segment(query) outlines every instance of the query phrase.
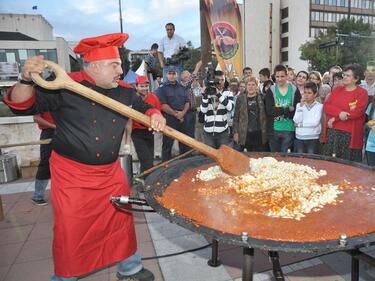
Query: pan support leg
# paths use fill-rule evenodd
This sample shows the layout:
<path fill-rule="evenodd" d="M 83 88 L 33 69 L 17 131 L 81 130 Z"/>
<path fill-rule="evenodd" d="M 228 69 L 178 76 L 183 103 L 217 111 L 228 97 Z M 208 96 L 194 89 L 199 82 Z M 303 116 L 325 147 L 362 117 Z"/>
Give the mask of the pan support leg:
<path fill-rule="evenodd" d="M 212 245 L 211 247 L 212 251 L 211 255 L 211 259 L 207 262 L 209 266 L 213 267 L 217 267 L 221 265 L 221 261 L 218 258 L 218 240 L 214 239 L 212 241 Z"/>
<path fill-rule="evenodd" d="M 268 254 L 273 266 L 273 273 L 275 280 L 279 281 L 283 281 L 285 280 L 284 277 L 279 260 L 279 257 L 278 252 L 274 251 L 269 251 Z"/>
<path fill-rule="evenodd" d="M 242 281 L 253 281 L 253 277 L 254 257 L 254 250 L 253 248 L 245 247 L 243 249 L 243 262 L 242 277 Z"/>
<path fill-rule="evenodd" d="M 350 252 L 352 260 L 351 263 L 351 281 L 358 281 L 359 279 L 359 258 L 358 260 L 357 256 L 359 253 L 359 251 L 357 250 L 353 250 Z"/>

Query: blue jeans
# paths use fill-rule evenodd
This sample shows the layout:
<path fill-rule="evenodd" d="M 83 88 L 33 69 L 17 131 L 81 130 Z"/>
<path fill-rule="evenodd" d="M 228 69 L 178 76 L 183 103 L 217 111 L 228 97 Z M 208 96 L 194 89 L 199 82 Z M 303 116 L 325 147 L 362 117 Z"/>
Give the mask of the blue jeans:
<path fill-rule="evenodd" d="M 195 132 L 196 116 L 196 112 L 191 110 L 190 110 L 185 114 L 184 118 L 183 127 L 184 133 L 193 138 L 195 137 Z"/>
<path fill-rule="evenodd" d="M 319 148 L 319 139 L 315 139 L 305 140 L 295 139 L 294 142 L 294 152 L 299 153 L 318 154 Z"/>
<path fill-rule="evenodd" d="M 140 254 L 137 251 L 135 254 L 125 259 L 117 264 L 118 272 L 122 275 L 127 276 L 132 275 L 140 271 L 143 267 Z M 77 281 L 79 277 L 62 277 L 52 276 L 51 281 Z"/>
<path fill-rule="evenodd" d="M 36 179 L 35 182 L 35 187 L 34 192 L 32 196 L 32 199 L 39 200 L 44 199 L 44 194 L 49 181 L 49 179 L 42 180 L 38 179 Z"/>
<path fill-rule="evenodd" d="M 375 166 L 375 152 L 366 151 L 367 165 L 370 166 Z"/>
<path fill-rule="evenodd" d="M 288 151 L 288 149 L 291 149 L 293 144 L 295 132 L 293 131 L 274 131 L 272 136 L 269 141 L 270 148 L 271 152 L 284 152 L 284 153 Z"/>
<path fill-rule="evenodd" d="M 208 133 L 204 131 L 203 135 L 203 139 L 205 144 L 217 149 L 222 145 L 229 145 L 230 142 L 228 130 L 226 130 L 220 133 Z"/>
<path fill-rule="evenodd" d="M 171 70 L 175 70 L 176 72 L 176 77 L 178 82 L 180 82 L 180 78 L 183 67 L 182 64 L 175 64 L 171 65 L 165 65 L 163 69 L 163 78 L 162 82 L 165 83 L 168 81 L 167 76 L 168 71 Z"/>

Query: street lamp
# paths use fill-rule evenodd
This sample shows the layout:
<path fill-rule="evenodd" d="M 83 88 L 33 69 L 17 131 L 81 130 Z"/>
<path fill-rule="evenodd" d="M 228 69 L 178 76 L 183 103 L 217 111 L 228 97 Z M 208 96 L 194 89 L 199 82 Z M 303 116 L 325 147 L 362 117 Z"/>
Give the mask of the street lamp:
<path fill-rule="evenodd" d="M 122 15 L 121 0 L 119 0 L 119 9 L 120 23 L 120 29 L 121 33 L 123 33 L 123 29 L 122 16 Z"/>

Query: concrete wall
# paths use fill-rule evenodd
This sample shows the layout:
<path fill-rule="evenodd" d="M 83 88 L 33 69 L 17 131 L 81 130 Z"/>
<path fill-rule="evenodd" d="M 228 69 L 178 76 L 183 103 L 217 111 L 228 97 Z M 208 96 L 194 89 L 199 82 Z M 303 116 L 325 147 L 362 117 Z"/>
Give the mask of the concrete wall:
<path fill-rule="evenodd" d="M 301 70 L 307 70 L 308 66 L 307 61 L 300 60 L 300 52 L 299 50 L 300 46 L 310 39 L 309 36 L 309 23 L 310 15 L 309 0 L 281 0 L 281 9 L 288 7 L 289 11 L 289 17 L 282 20 L 282 23 L 289 22 L 289 32 L 281 36 L 288 36 L 289 40 L 288 48 L 284 48 L 283 50 L 287 50 L 289 59 L 287 65 L 294 68 L 298 71 Z"/>
<path fill-rule="evenodd" d="M 12 14 L 0 13 L 0 30 L 2 31 L 15 32 L 19 32 L 38 40 L 53 40 L 53 28 L 51 24 L 41 15 L 19 14 Z"/>
<path fill-rule="evenodd" d="M 16 117 L 4 117 L 0 118 L 0 145 L 9 144 L 13 144 L 25 142 L 35 141 L 39 140 L 40 132 L 37 126 L 34 122 L 32 116 L 18 116 Z M 6 148 L 2 149 L 3 153 L 7 152 L 16 154 L 19 166 L 29 166 L 31 162 L 39 159 L 39 148 L 38 144 L 33 146 L 22 146 L 18 147 Z"/>
<path fill-rule="evenodd" d="M 280 59 L 280 1 L 274 0 L 245 0 L 243 6 L 243 12 L 242 17 L 244 20 L 244 24 L 243 28 L 245 39 L 245 52 L 244 57 L 245 61 L 245 65 L 253 68 L 254 76 L 258 76 L 257 74 L 261 68 L 268 67 L 272 69 L 275 65 L 279 63 Z M 272 24 L 270 27 L 270 9 L 272 3 Z"/>

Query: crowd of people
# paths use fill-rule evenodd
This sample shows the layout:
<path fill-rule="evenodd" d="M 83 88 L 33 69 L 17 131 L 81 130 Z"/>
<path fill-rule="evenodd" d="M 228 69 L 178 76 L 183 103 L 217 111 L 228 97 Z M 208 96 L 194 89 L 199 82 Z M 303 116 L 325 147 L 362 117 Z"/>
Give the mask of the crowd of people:
<path fill-rule="evenodd" d="M 123 33 L 111 34 L 81 40 L 74 50 L 85 62 L 81 71 L 69 74 L 73 80 L 150 116 L 152 130 L 163 131 L 167 125 L 216 149 L 227 144 L 240 151 L 292 152 L 329 155 L 352 161 L 363 162 L 375 167 L 375 124 L 367 120 L 375 120 L 375 101 L 374 97 L 375 75 L 375 61 L 367 62 L 363 81 L 360 66 L 354 65 L 344 67 L 334 66 L 326 73 L 299 71 L 280 65 L 275 66 L 273 73 L 267 68 L 261 69 L 256 78 L 251 67 L 244 67 L 241 79 L 235 77 L 229 78 L 225 72 L 219 70 L 213 71 L 213 79 L 209 81 L 206 69 L 200 60 L 192 73 L 184 69 L 179 53 L 186 45 L 185 40 L 174 33 L 175 27 L 171 22 L 165 26 L 167 34 L 160 42 L 152 45 L 150 53 L 145 59 L 146 65 L 144 74 L 137 78 L 134 87 L 119 80 L 122 73 L 119 49 L 129 36 Z M 75 281 L 81 276 L 116 262 L 118 266 L 117 276 L 119 280 L 154 280 L 153 274 L 143 267 L 137 248 L 133 218 L 130 212 L 120 212 L 108 203 L 109 196 L 115 194 L 130 195 L 126 177 L 119 163 L 118 156 L 124 132 L 127 131 L 126 147 L 133 141 L 141 166 L 141 172 L 153 167 L 154 150 L 154 134 L 144 126 L 100 105 L 83 98 L 67 90 L 47 90 L 33 84 L 29 73 L 41 73 L 44 68 L 43 56 L 27 58 L 23 68 L 21 80 L 12 88 L 4 99 L 13 112 L 20 115 L 35 115 L 42 129 L 41 139 L 52 137 L 52 143 L 41 155 L 42 160 L 36 182 L 33 202 L 45 206 L 44 191 L 51 176 L 51 196 L 54 208 L 54 231 L 53 252 L 55 271 L 51 281 Z M 163 135 L 162 146 L 162 162 L 172 158 L 173 139 Z M 163 69 L 163 81 L 157 81 L 155 71 L 157 62 Z M 180 154 L 190 150 L 185 144 L 179 144 Z"/>
<path fill-rule="evenodd" d="M 182 63 L 172 59 L 186 43 L 180 36 L 174 34 L 175 26 L 169 22 L 166 26 L 167 35 L 159 43 L 158 58 L 163 70 L 163 82 L 155 91 L 161 102 L 161 109 L 167 120 L 168 125 L 215 148 L 223 144 L 227 144 L 238 150 L 307 153 L 328 155 L 352 161 L 363 162 L 371 166 L 375 166 L 374 155 L 374 127 L 366 121 L 375 119 L 374 113 L 375 61 L 368 62 L 364 73 L 360 66 L 355 64 L 342 68 L 336 64 L 322 74 L 318 71 L 297 70 L 278 64 L 272 71 L 267 68 L 261 69 L 256 78 L 251 67 L 247 66 L 243 69 L 242 79 L 228 77 L 226 72 L 215 71 L 213 84 L 207 81 L 207 68 L 202 68 L 200 61 L 192 74 L 182 68 Z M 162 160 L 171 159 L 171 139 L 163 137 Z M 187 149 L 182 144 L 180 154 Z"/>

